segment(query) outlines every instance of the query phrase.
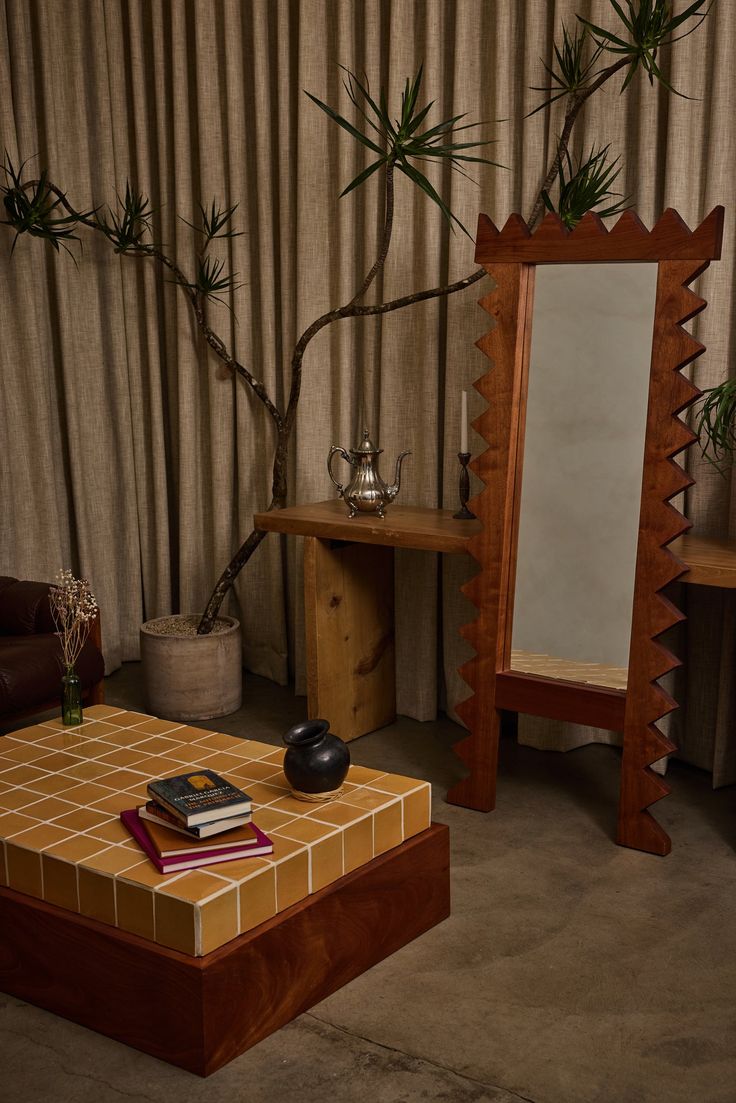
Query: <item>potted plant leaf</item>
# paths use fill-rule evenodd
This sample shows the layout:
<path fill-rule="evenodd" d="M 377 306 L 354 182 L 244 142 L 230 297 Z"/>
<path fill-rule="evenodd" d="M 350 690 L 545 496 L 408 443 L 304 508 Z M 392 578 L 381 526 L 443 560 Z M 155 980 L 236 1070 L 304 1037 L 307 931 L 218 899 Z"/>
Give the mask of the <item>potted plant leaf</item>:
<path fill-rule="evenodd" d="M 736 379 L 730 379 L 717 386 L 705 389 L 698 410 L 695 428 L 701 447 L 703 456 L 707 459 L 724 475 L 736 456 Z"/>

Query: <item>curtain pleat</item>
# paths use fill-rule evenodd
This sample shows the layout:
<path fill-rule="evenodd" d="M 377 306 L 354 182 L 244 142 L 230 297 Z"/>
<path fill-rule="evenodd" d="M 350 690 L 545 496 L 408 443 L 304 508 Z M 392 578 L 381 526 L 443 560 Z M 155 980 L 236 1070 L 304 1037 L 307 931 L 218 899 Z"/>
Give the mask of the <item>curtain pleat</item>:
<path fill-rule="evenodd" d="M 230 307 L 209 307 L 210 323 L 283 408 L 289 390 L 289 355 L 302 331 L 321 313 L 350 299 L 376 255 L 383 223 L 378 178 L 341 200 L 338 193 L 367 163 L 366 151 L 325 118 L 303 93 L 306 89 L 350 116 L 340 64 L 399 95 L 406 77 L 424 63 L 424 96 L 435 100 L 434 120 L 465 111 L 498 143 L 487 148 L 507 169 L 479 168 L 479 187 L 439 167 L 428 172 L 472 233 L 480 209 L 501 223 L 513 209 L 528 214 L 561 125 L 562 106 L 524 118 L 540 100 L 528 86 L 545 82 L 540 58 L 551 62 L 553 34 L 577 12 L 610 23 L 610 6 L 598 0 L 178 0 L 0 0 L 0 138 L 13 158 L 33 158 L 81 209 L 111 203 L 129 184 L 151 198 L 154 235 L 190 274 L 197 263 L 197 241 L 183 219 L 196 222 L 198 203 L 234 205 L 241 236 L 220 242 L 216 252 L 238 276 Z M 150 263 L 115 255 L 105 241 L 83 231 L 75 262 L 32 239 L 20 240 L 11 263 L 9 234 L 0 239 L 2 494 L 7 516 L 0 535 L 0 571 L 44 579 L 66 564 L 89 578 L 101 604 L 107 670 L 138 656 L 139 622 L 172 611 L 200 611 L 221 569 L 269 500 L 274 430 L 258 399 L 210 356 L 180 292 Z M 429 507 L 456 505 L 460 391 L 469 389 L 472 416 L 483 407 L 471 384 L 485 368 L 474 342 L 485 329 L 478 284 L 466 292 L 373 319 L 345 320 L 322 331 L 309 347 L 290 463 L 290 501 L 320 500 L 332 494 L 324 463 L 330 443 L 353 445 L 364 424 L 381 441 L 386 476 L 398 451 L 410 449 L 400 498 Z M 622 98 L 614 81 L 586 107 L 573 144 L 577 153 L 608 142 L 623 164 L 619 184 L 648 224 L 671 205 L 693 226 L 719 201 L 728 208 L 724 257 L 698 284 L 711 306 L 696 331 L 709 350 L 693 369 L 697 384 L 708 387 L 724 378 L 733 362 L 735 97 L 731 68 L 736 46 L 736 7 L 723 4 L 662 63 L 675 86 L 697 99 L 680 99 L 638 77 Z M 456 629 L 474 613 L 457 588 L 473 571 L 465 559 L 402 551 L 396 555 L 398 711 L 420 719 L 433 718 L 440 703 L 451 711 L 467 691 L 456 670 L 468 653 Z M 717 785 L 736 779 L 734 599 L 719 591 L 681 587 L 689 622 L 676 643 L 687 662 L 675 686 L 683 706 L 672 725 L 684 758 L 713 771 Z M 227 606 L 243 623 L 245 666 L 261 675 L 305 689 L 300 540 L 269 537 L 244 571 Z M 448 235 L 435 207 L 399 176 L 392 252 L 371 293 L 382 300 L 448 282 L 473 272 L 473 244 L 462 232 Z M 687 495 L 688 512 L 701 532 L 734 536 L 733 482 L 690 454 L 699 485 Z M 566 748 L 606 734 L 524 719 L 520 737 L 540 745 Z"/>

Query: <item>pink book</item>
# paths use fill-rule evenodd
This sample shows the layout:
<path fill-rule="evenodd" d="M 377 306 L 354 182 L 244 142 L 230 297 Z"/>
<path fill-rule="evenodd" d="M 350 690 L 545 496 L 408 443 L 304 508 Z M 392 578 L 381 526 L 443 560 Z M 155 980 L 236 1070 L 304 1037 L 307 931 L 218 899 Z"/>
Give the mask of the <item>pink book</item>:
<path fill-rule="evenodd" d="M 120 817 L 124 825 L 160 873 L 164 874 L 242 858 L 250 856 L 254 857 L 267 855 L 273 853 L 273 843 L 255 824 L 250 824 L 256 835 L 256 842 L 246 844 L 236 849 L 230 848 L 214 847 L 198 850 L 196 854 L 183 855 L 161 859 L 156 852 L 143 825 L 140 821 L 137 808 L 121 812 Z"/>

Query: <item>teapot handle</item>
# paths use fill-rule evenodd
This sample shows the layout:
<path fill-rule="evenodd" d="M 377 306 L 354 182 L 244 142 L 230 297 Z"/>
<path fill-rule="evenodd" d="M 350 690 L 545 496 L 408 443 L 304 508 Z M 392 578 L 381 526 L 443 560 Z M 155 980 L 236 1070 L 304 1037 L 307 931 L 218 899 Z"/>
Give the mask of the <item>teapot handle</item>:
<path fill-rule="evenodd" d="M 328 473 L 331 480 L 337 489 L 339 495 L 344 497 L 344 486 L 335 479 L 332 470 L 332 464 L 335 454 L 340 454 L 345 461 L 353 466 L 354 462 L 344 448 L 333 444 L 330 449 L 327 463 Z"/>

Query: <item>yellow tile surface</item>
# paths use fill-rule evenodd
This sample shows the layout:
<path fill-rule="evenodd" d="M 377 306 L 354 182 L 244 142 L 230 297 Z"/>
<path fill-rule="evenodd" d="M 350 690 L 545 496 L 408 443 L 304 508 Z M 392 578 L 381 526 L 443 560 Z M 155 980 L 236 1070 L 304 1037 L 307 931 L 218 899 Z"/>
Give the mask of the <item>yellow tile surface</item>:
<path fill-rule="evenodd" d="M 373 824 L 372 817 L 366 817 L 360 821 L 346 827 L 343 832 L 344 864 L 344 872 L 348 873 L 373 859 Z"/>
<path fill-rule="evenodd" d="M 310 847 L 311 869 L 311 891 L 315 892 L 334 882 L 343 875 L 343 846 L 341 832 L 336 832 L 330 836 L 319 841 Z"/>
<path fill-rule="evenodd" d="M 110 765 L 98 760 L 99 761 L 78 761 L 78 764 L 70 767 L 64 771 L 66 775 L 79 781 L 97 779 L 110 774 L 111 770 Z"/>
<path fill-rule="evenodd" d="M 105 820 L 92 825 L 85 829 L 86 834 L 98 840 L 104 840 L 108 843 L 121 843 L 126 842 L 129 838 L 129 834 L 127 830 L 123 825 L 119 818 L 115 818 Z M 98 815 L 93 814 L 96 820 Z"/>
<path fill-rule="evenodd" d="M 41 857 L 39 853 L 18 847 L 9 842 L 6 845 L 7 875 L 9 887 L 16 890 L 38 898 L 42 898 L 42 882 Z"/>
<path fill-rule="evenodd" d="M 252 877 L 241 884 L 239 888 L 240 898 L 240 925 L 241 933 L 251 930 L 276 914 L 276 891 L 275 866 L 266 866 L 258 875 Z"/>
<path fill-rule="evenodd" d="M 43 889 L 43 898 L 48 902 L 73 911 L 79 910 L 76 866 L 44 853 L 42 857 Z"/>
<path fill-rule="evenodd" d="M 306 814 L 309 818 L 344 827 L 361 819 L 369 814 L 367 809 L 357 806 L 347 804 L 340 800 L 334 802 L 321 804 L 314 806 L 304 806 L 311 809 Z"/>
<path fill-rule="evenodd" d="M 12 837 L 14 844 L 29 850 L 41 851 L 54 844 L 71 837 L 72 833 L 54 824 L 42 823 Z"/>
<path fill-rule="evenodd" d="M 194 741 L 196 745 L 219 751 L 226 751 L 236 742 L 236 738 L 228 735 L 215 733 L 207 733 L 198 737 Z"/>
<path fill-rule="evenodd" d="M 97 839 L 84 835 L 72 835 L 71 837 L 52 844 L 44 849 L 44 853 L 75 863 L 107 848 L 107 843 L 101 839 Z"/>
<path fill-rule="evenodd" d="M 197 953 L 195 922 L 195 911 L 189 902 L 159 893 L 154 893 L 154 900 L 156 942 L 173 949 L 193 956 Z"/>
<path fill-rule="evenodd" d="M 352 766 L 340 800 L 317 805 L 293 799 L 282 770 L 284 750 L 249 740 L 161 720 L 109 706 L 91 706 L 82 725 L 68 730 L 57 720 L 33 725 L 0 739 L 0 882 L 26 893 L 190 955 L 204 955 L 332 883 L 429 826 L 431 788 L 425 782 Z M 160 875 L 122 825 L 118 813 L 145 801 L 148 780 L 180 773 L 195 765 L 217 770 L 252 795 L 256 807 L 255 822 L 274 839 L 274 855 L 226 862 L 196 870 Z"/>
<path fill-rule="evenodd" d="M 8 839 L 39 824 L 38 820 L 23 813 L 17 812 L 10 812 L 0 815 L 0 837 Z"/>
<path fill-rule="evenodd" d="M 280 773 L 279 768 L 276 763 L 262 761 L 244 761 L 241 759 L 240 764 L 230 770 L 232 774 L 245 780 L 258 781 L 265 781 Z"/>
<path fill-rule="evenodd" d="M 351 765 L 348 772 L 347 781 L 359 785 L 373 785 L 374 781 L 387 776 L 385 773 L 359 766 Z"/>
<path fill-rule="evenodd" d="M 402 840 L 402 813 L 401 800 L 388 807 L 376 810 L 374 814 L 374 855 L 377 856 L 400 844 Z"/>
<path fill-rule="evenodd" d="M 23 788 L 16 788 L 0 793 L 0 811 L 17 811 L 27 806 L 36 802 L 39 798 L 39 794 Z"/>
<path fill-rule="evenodd" d="M 63 798 L 63 793 L 70 789 L 74 788 L 80 784 L 78 779 L 66 774 L 43 774 L 38 779 L 27 781 L 27 788 L 37 794 L 37 798 L 43 795 L 52 795 L 61 794 Z"/>
<path fill-rule="evenodd" d="M 79 905 L 81 914 L 112 926 L 116 925 L 115 894 L 115 883 L 112 877 L 79 866 L 78 871 Z"/>
<path fill-rule="evenodd" d="M 29 742 L 48 738 L 50 734 L 49 728 L 41 725 L 33 725 L 23 729 L 11 733 L 7 736 L 8 741 Z"/>
<path fill-rule="evenodd" d="M 403 797 L 403 828 L 404 838 L 408 838 L 428 828 L 431 821 L 431 807 L 430 792 L 428 787 L 423 787 Z"/>
<path fill-rule="evenodd" d="M 309 894 L 309 852 L 306 848 L 277 863 L 276 868 L 276 888 L 277 910 L 282 911 L 303 899 Z"/>
<path fill-rule="evenodd" d="M 44 771 L 32 766 L 26 765 L 19 766 L 17 763 L 11 763 L 9 760 L 4 762 L 0 761 L 0 780 L 3 784 L 20 785 L 29 784 L 35 779 L 39 779 L 45 776 Z"/>
<path fill-rule="evenodd" d="M 15 763 L 21 763 L 26 764 L 31 763 L 40 758 L 44 758 L 48 753 L 46 749 L 33 743 L 28 744 L 24 743 L 12 742 L 8 739 L 8 744 L 3 751 L 3 759 L 7 762 L 9 766 Z"/>
<path fill-rule="evenodd" d="M 291 821 L 277 829 L 277 834 L 284 838 L 307 843 L 311 843 L 324 838 L 329 835 L 335 833 L 336 829 L 335 825 L 325 823 L 300 817 L 294 817 Z"/>
<path fill-rule="evenodd" d="M 51 796 L 53 797 L 42 797 L 35 803 L 27 808 L 26 814 L 46 822 L 52 821 L 65 814 L 76 810 L 76 805 L 60 798 Z"/>
<path fill-rule="evenodd" d="M 205 870 L 191 870 L 186 872 L 181 876 L 174 879 L 169 878 L 167 882 L 160 891 L 194 903 L 207 899 L 228 886 L 223 879 Z"/>
<path fill-rule="evenodd" d="M 277 811 L 270 807 L 265 807 L 257 809 L 257 823 L 260 828 L 268 834 L 277 829 L 293 821 L 295 817 L 281 811 Z"/>
<path fill-rule="evenodd" d="M 120 880 L 115 880 L 117 927 L 150 940 L 154 940 L 154 918 L 153 893 L 147 888 L 129 884 Z"/>
<path fill-rule="evenodd" d="M 234 886 L 228 890 L 200 907 L 200 927 L 198 945 L 197 949 L 199 954 L 206 954 L 236 937 L 238 933 L 238 889 Z"/>
<path fill-rule="evenodd" d="M 142 722 L 136 724 L 136 730 L 147 735 L 160 735 L 177 732 L 182 726 L 179 722 L 159 719 L 158 718 L 144 717 Z M 175 733 L 172 737 L 177 738 Z"/>

